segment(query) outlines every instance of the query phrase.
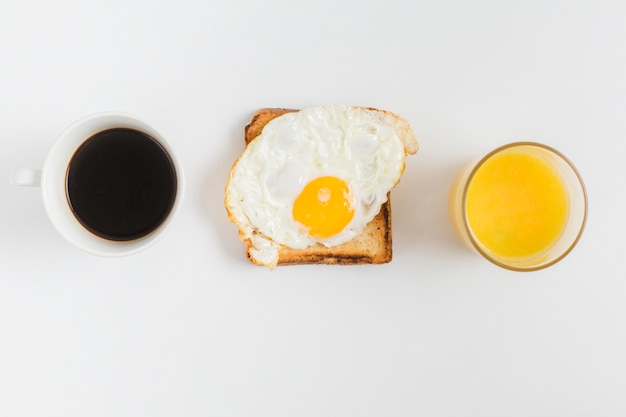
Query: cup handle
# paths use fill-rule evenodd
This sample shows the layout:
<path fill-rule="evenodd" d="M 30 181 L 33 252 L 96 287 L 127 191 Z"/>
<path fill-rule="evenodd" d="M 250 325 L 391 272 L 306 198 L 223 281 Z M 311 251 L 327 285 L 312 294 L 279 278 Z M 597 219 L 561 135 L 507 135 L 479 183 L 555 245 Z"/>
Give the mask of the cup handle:
<path fill-rule="evenodd" d="M 13 171 L 11 175 L 11 180 L 12 184 L 21 186 L 40 187 L 41 185 L 41 170 L 29 169 L 18 169 L 20 170 Z"/>

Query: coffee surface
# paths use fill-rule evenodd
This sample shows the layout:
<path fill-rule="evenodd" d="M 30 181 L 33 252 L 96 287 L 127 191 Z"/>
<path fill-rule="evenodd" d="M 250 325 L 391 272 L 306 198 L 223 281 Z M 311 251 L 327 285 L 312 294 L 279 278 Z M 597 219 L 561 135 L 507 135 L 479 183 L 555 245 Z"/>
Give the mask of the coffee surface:
<path fill-rule="evenodd" d="M 167 152 L 158 142 L 144 132 L 127 128 L 114 128 L 97 133 L 89 138 L 77 149 L 70 162 L 66 178 L 66 192 L 69 203 L 76 217 L 85 228 L 96 235 L 109 240 L 126 241 L 142 237 L 152 232 L 166 219 L 172 208 L 176 197 L 177 187 L 175 168 Z"/>

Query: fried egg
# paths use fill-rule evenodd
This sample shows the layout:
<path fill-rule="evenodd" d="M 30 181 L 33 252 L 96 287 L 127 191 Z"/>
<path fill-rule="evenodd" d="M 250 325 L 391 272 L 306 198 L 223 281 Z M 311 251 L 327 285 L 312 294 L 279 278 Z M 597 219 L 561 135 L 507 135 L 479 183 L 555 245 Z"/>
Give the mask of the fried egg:
<path fill-rule="evenodd" d="M 387 199 L 387 194 L 398 182 L 404 170 L 406 155 L 417 153 L 418 146 L 415 136 L 407 122 L 395 114 L 379 110 L 341 105 L 315 107 L 282 115 L 270 121 L 255 139 L 251 141 L 231 169 L 227 186 L 225 204 L 229 217 L 239 228 L 240 237 L 252 244 L 249 252 L 253 262 L 272 267 L 277 264 L 279 250 L 282 245 L 296 250 L 319 244 L 331 247 L 349 241 L 359 234 L 378 213 Z"/>

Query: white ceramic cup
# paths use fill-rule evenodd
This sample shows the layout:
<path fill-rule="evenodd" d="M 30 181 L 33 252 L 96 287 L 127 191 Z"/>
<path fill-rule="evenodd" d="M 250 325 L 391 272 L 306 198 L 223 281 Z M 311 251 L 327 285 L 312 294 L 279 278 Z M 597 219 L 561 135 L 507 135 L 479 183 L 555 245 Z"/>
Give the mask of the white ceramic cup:
<path fill-rule="evenodd" d="M 170 226 L 181 204 L 184 191 L 184 177 L 180 162 L 165 139 L 153 128 L 135 117 L 121 113 L 108 112 L 91 115 L 77 121 L 62 132 L 49 152 L 42 170 L 24 169 L 14 171 L 11 178 L 14 185 L 40 187 L 45 209 L 50 220 L 59 233 L 68 241 L 83 250 L 100 256 L 121 256 L 135 253 L 148 247 L 161 238 Z M 176 173 L 176 194 L 172 208 L 165 220 L 154 230 L 145 236 L 133 240 L 121 241 L 110 240 L 97 236 L 86 229 L 74 215 L 66 194 L 66 177 L 69 165 L 77 149 L 87 140 L 97 133 L 114 128 L 129 128 L 143 132 L 157 141 L 167 151 Z"/>

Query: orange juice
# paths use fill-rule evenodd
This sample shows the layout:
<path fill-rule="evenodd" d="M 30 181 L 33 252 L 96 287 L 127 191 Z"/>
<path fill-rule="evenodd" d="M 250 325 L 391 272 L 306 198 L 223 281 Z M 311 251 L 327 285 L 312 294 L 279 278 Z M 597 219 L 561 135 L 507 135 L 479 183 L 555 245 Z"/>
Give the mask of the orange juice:
<path fill-rule="evenodd" d="M 569 199 L 566 185 L 547 155 L 522 148 L 510 148 L 492 155 L 480 165 L 470 180 L 465 200 L 465 210 L 468 225 L 475 239 L 484 251 L 497 258 L 522 259 L 540 256 L 551 248 L 559 239 L 567 224 L 569 212 Z"/>

